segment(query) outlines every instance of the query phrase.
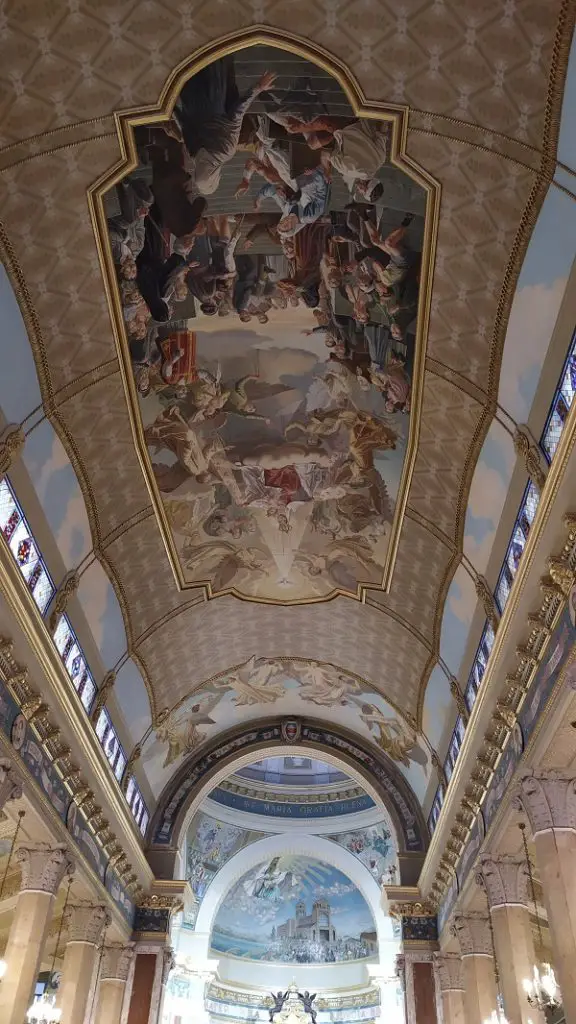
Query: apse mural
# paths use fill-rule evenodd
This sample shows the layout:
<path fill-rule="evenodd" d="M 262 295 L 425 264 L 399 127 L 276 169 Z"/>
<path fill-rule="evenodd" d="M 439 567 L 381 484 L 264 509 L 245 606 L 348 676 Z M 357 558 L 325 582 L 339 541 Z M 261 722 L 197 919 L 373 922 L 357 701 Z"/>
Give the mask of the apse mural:
<path fill-rule="evenodd" d="M 170 121 L 134 128 L 139 167 L 103 197 L 126 343 L 125 356 L 131 362 L 152 474 L 162 499 L 165 521 L 185 583 L 208 583 L 213 593 L 234 589 L 245 596 L 287 602 L 325 598 L 336 590 L 357 593 L 358 584 L 382 584 L 400 496 L 413 404 L 413 375 L 416 365 L 416 330 L 428 192 L 392 162 L 393 120 L 357 119 L 338 83 L 314 65 L 270 47 L 257 46 L 217 60 L 192 77 L 181 90 Z"/>
<path fill-rule="evenodd" d="M 389 705 L 382 695 L 357 678 L 328 663 L 309 663 L 251 658 L 248 662 L 222 675 L 194 693 L 164 718 L 155 730 L 151 730 L 142 745 L 141 763 L 153 791 L 158 795 L 183 757 L 195 751 L 205 740 L 213 738 L 218 732 L 267 713 L 320 717 L 329 722 L 355 728 L 399 764 L 418 797 L 423 800 L 431 772 L 431 755 L 423 737 Z"/>
<path fill-rule="evenodd" d="M 216 917 L 211 938 L 212 951 L 216 954 L 226 954 L 252 960 L 300 964 L 334 962 L 373 958 L 377 951 L 376 929 L 370 910 L 364 898 L 353 883 L 338 870 L 324 863 L 303 856 L 282 855 L 252 869 L 242 877 L 225 897 Z"/>
<path fill-rule="evenodd" d="M 266 838 L 269 833 L 257 832 L 219 821 L 201 812 L 193 821 L 187 833 L 186 852 L 186 876 L 196 897 L 201 900 L 215 875 L 227 860 L 252 842 Z"/>
<path fill-rule="evenodd" d="M 391 826 L 387 823 L 329 836 L 328 838 L 344 848 L 359 859 L 379 883 L 392 884 L 399 882 L 399 873 L 396 847 Z"/>

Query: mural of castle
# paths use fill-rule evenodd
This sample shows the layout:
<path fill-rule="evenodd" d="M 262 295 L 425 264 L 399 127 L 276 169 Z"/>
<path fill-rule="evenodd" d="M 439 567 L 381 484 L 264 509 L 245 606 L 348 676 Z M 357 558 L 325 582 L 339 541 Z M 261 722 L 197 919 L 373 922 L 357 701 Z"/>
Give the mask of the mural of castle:
<path fill-rule="evenodd" d="M 306 856 L 285 854 L 252 868 L 225 894 L 216 916 L 211 937 L 211 949 L 216 956 L 224 954 L 249 960 L 301 964 L 336 962 L 371 959 L 375 954 L 375 925 L 370 909 L 361 893 L 348 877 L 332 866 Z"/>
<path fill-rule="evenodd" d="M 320 942 L 331 943 L 336 942 L 336 930 L 331 921 L 331 906 L 327 900 L 317 900 L 313 903 L 311 913 L 307 914 L 306 902 L 302 900 L 296 904 L 295 916 L 277 928 L 273 928 L 271 937 L 282 939 L 286 938 L 307 939 Z"/>

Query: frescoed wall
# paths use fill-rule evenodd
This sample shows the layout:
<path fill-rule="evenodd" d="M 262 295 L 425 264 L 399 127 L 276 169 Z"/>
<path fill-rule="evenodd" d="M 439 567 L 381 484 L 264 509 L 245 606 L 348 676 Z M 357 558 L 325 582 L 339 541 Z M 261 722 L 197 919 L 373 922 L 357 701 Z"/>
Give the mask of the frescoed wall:
<path fill-rule="evenodd" d="M 397 851 L 392 828 L 386 822 L 377 825 L 329 836 L 328 838 L 345 848 L 364 864 L 378 883 L 393 884 L 399 881 L 397 858 Z"/>
<path fill-rule="evenodd" d="M 238 881 L 222 902 L 213 927 L 211 945 L 213 952 L 253 960 L 298 964 L 335 962 L 373 958 L 377 951 L 376 928 L 368 905 L 354 884 L 336 868 L 303 856 L 281 855 L 252 869 Z"/>
<path fill-rule="evenodd" d="M 151 732 L 143 745 L 141 763 L 153 792 L 158 795 L 183 757 L 199 748 L 203 742 L 224 729 L 267 713 L 308 715 L 350 727 L 353 719 L 354 728 L 397 762 L 417 795 L 423 799 L 431 772 L 430 752 L 424 740 L 387 702 L 381 695 L 356 678 L 327 663 L 305 663 L 253 658 L 245 664 L 221 676 L 191 696 L 165 719 L 159 728 Z"/>
<path fill-rule="evenodd" d="M 257 832 L 234 825 L 223 823 L 201 812 L 195 817 L 188 831 L 186 843 L 186 877 L 189 881 L 196 897 L 202 899 L 209 885 L 224 863 L 241 849 L 253 842 L 266 837 L 267 833 Z"/>

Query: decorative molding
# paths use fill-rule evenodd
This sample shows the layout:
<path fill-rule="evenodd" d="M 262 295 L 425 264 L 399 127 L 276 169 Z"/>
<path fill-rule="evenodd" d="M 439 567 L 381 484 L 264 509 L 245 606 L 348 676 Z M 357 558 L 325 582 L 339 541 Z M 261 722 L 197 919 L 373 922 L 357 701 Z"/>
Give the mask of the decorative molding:
<path fill-rule="evenodd" d="M 102 953 L 102 961 L 100 978 L 101 982 L 107 980 L 117 980 L 126 983 L 132 961 L 135 955 L 134 947 L 134 943 L 128 943 L 127 945 L 117 944 L 104 945 Z"/>
<path fill-rule="evenodd" d="M 4 477 L 11 467 L 14 462 L 19 458 L 24 447 L 26 438 L 22 428 L 18 425 L 8 425 L 0 435 L 0 480 Z"/>
<path fill-rule="evenodd" d="M 72 876 L 75 869 L 75 863 L 72 859 L 66 846 L 62 845 L 52 846 L 48 843 L 20 846 L 16 852 L 16 859 L 21 867 L 22 876 L 21 891 L 29 890 L 42 891 L 52 895 L 56 894 L 65 876 Z"/>
<path fill-rule="evenodd" d="M 184 901 L 180 896 L 149 894 L 141 897 L 138 903 L 138 908 L 154 910 L 166 910 L 170 912 L 170 915 L 180 912 L 184 909 Z"/>
<path fill-rule="evenodd" d="M 111 924 L 111 916 L 104 906 L 97 904 L 78 904 L 69 907 L 68 942 L 82 942 L 97 945 L 104 931 Z"/>
<path fill-rule="evenodd" d="M 40 745 L 56 769 L 58 774 L 78 807 L 82 807 L 89 828 L 105 851 L 113 843 L 121 850 L 116 837 L 106 821 L 102 808 L 96 801 L 93 792 L 87 784 L 79 767 L 73 762 L 71 748 L 63 739 L 59 728 L 52 718 L 52 710 L 30 683 L 28 669 L 15 661 L 13 641 L 7 637 L 0 637 L 0 676 L 31 726 Z"/>
<path fill-rule="evenodd" d="M 527 473 L 534 484 L 541 493 L 546 482 L 547 466 L 539 445 L 535 443 L 527 427 L 522 425 L 516 427 L 513 437 L 514 448 L 517 456 L 523 459 Z"/>
<path fill-rule="evenodd" d="M 48 624 L 51 635 L 54 633 L 61 617 L 66 611 L 69 601 L 76 593 L 80 584 L 80 575 L 75 571 L 70 571 L 65 576 L 59 586 L 53 598 L 48 617 Z"/>
<path fill-rule="evenodd" d="M 500 614 L 492 591 L 488 583 L 484 577 L 480 575 L 475 575 L 474 579 L 474 583 L 476 594 L 482 606 L 487 619 L 491 626 L 495 635 L 497 632 L 500 620 Z"/>
<path fill-rule="evenodd" d="M 528 868 L 524 860 L 512 857 L 497 857 L 485 856 L 480 859 L 480 871 L 483 881 L 483 887 L 488 897 L 490 909 L 509 904 L 528 906 L 530 901 Z"/>
<path fill-rule="evenodd" d="M 481 914 L 455 915 L 452 930 L 458 941 L 462 956 L 476 955 L 493 956 L 493 951 L 489 919 L 486 915 Z"/>
<path fill-rule="evenodd" d="M 490 720 L 457 813 L 470 820 L 470 828 L 480 809 L 489 787 L 495 766 L 516 723 L 517 715 L 544 656 L 549 638 L 565 604 L 568 585 L 571 578 L 573 586 L 576 575 L 572 565 L 576 557 L 576 516 L 570 515 L 563 517 L 567 532 L 565 544 L 560 554 L 548 558 L 548 570 L 552 579 L 552 570 L 559 582 L 556 589 L 544 592 L 538 614 L 531 613 L 527 615 L 528 637 L 516 647 L 516 669 L 506 674 L 503 694 L 495 702 Z M 439 906 L 454 876 L 455 869 L 465 845 L 462 841 L 460 851 L 454 850 L 454 827 L 446 840 L 428 897 Z M 465 836 L 457 831 L 458 839 L 463 840 Z"/>
<path fill-rule="evenodd" d="M 94 723 L 97 721 L 101 711 L 105 704 L 114 686 L 116 679 L 116 673 L 113 671 L 109 671 L 104 678 L 100 686 L 96 695 L 90 717 Z"/>
<path fill-rule="evenodd" d="M 419 917 L 436 917 L 436 909 L 430 901 L 422 901 L 420 902 L 404 902 L 390 903 L 388 908 L 390 916 L 396 919 Z"/>
<path fill-rule="evenodd" d="M 576 831 L 576 777 L 571 774 L 550 770 L 534 769 L 519 780 L 517 792 L 512 803 L 516 810 L 523 811 L 528 818 L 534 835 L 544 831 L 558 829 L 572 829 Z"/>
<path fill-rule="evenodd" d="M 452 991 L 464 991 L 464 986 L 462 972 L 462 964 L 461 957 L 456 954 L 451 954 L 433 953 L 433 960 L 440 987 L 441 993 Z"/>
<path fill-rule="evenodd" d="M 12 762 L 7 759 L 0 759 L 0 812 L 2 811 L 6 803 L 12 800 L 19 800 L 22 796 L 22 782 L 21 778 L 16 771 Z"/>

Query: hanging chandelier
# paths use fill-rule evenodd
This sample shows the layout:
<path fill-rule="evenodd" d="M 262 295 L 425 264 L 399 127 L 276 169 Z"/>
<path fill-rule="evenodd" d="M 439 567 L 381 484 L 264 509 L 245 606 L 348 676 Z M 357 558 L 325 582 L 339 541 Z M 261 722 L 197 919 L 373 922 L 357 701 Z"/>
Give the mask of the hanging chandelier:
<path fill-rule="evenodd" d="M 56 998 L 55 994 L 49 994 L 46 989 L 41 996 L 35 998 L 26 1015 L 26 1024 L 59 1024 L 63 1010 L 55 1005 Z M 69 877 L 68 886 L 59 926 L 48 983 L 53 979 L 58 951 L 72 883 L 72 877 Z"/>
<path fill-rule="evenodd" d="M 13 854 L 17 838 L 25 812 L 23 809 L 18 812 L 18 819 L 12 839 L 7 862 L 4 871 L 0 885 L 0 902 L 2 899 L 6 881 L 8 875 Z M 3 978 L 7 969 L 7 965 L 5 959 L 0 959 L 0 982 Z"/>
<path fill-rule="evenodd" d="M 532 978 L 524 979 L 523 986 L 529 1005 L 543 1012 L 561 1006 L 561 995 L 552 966 L 546 962 L 540 962 L 540 966 L 534 965 Z M 531 894 L 538 931 L 538 953 L 542 953 L 543 947 L 542 933 L 536 898 L 531 859 L 529 854 L 525 830 L 525 823 L 521 822 L 519 826 L 522 835 L 524 854 L 527 864 Z"/>
<path fill-rule="evenodd" d="M 509 1024 L 504 1011 L 503 1001 L 500 990 L 500 980 L 498 963 L 496 955 L 493 926 L 487 889 L 484 887 L 486 898 L 487 910 L 494 970 L 494 974 L 496 993 L 496 1008 L 489 1017 L 485 1018 L 482 1024 Z"/>

